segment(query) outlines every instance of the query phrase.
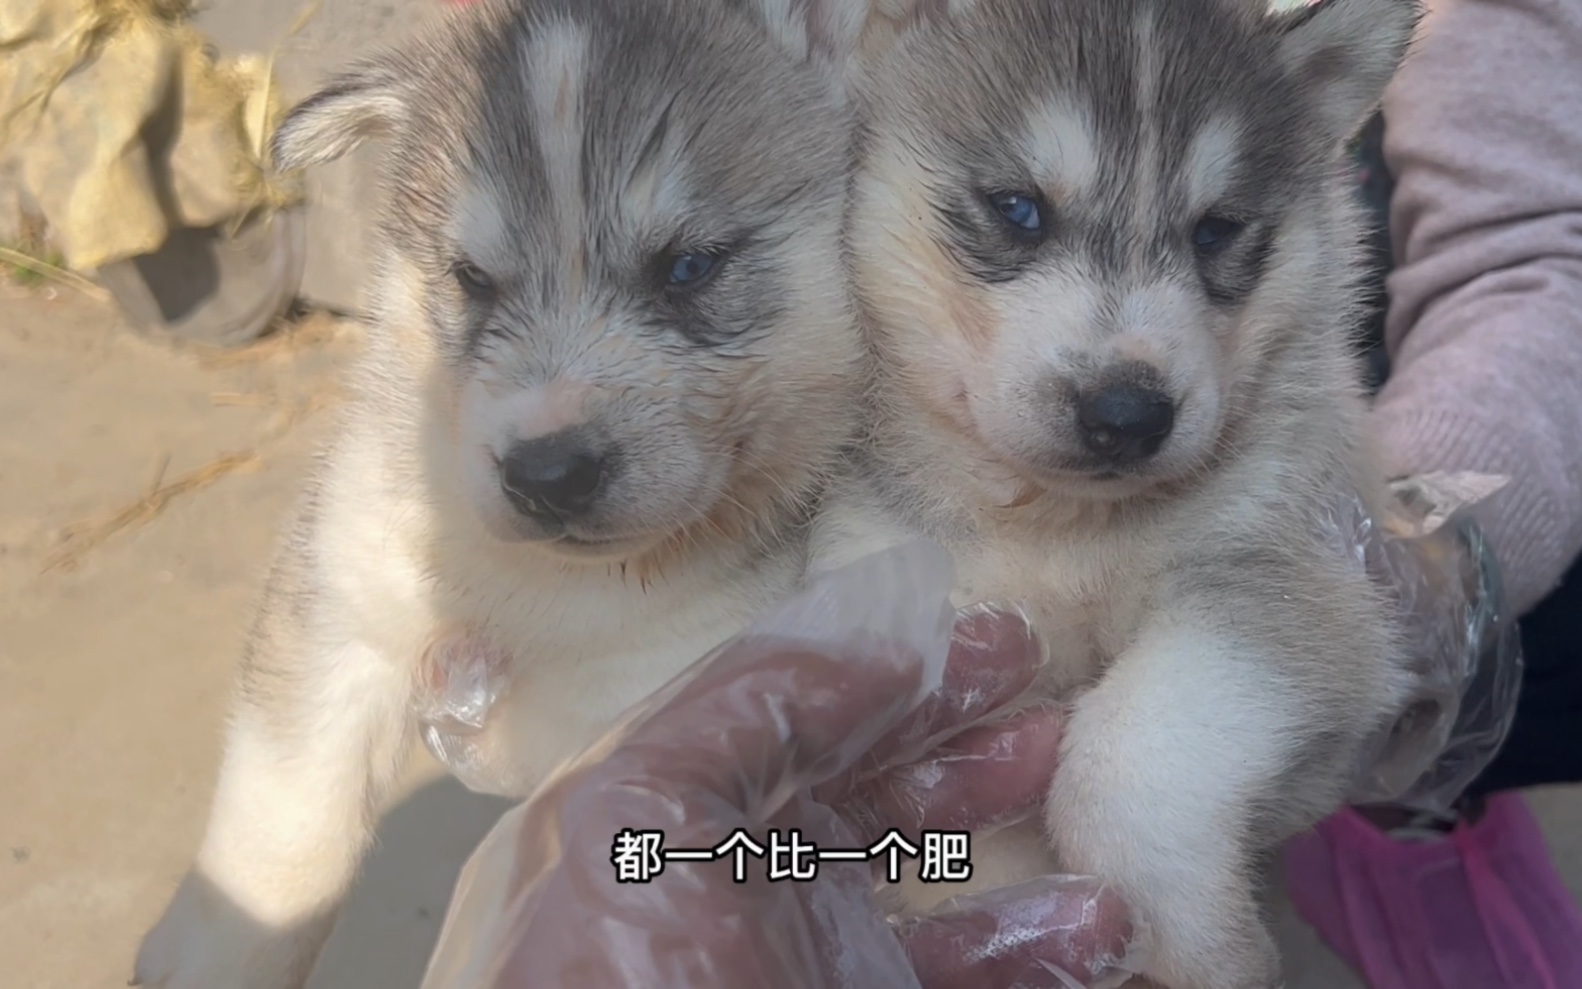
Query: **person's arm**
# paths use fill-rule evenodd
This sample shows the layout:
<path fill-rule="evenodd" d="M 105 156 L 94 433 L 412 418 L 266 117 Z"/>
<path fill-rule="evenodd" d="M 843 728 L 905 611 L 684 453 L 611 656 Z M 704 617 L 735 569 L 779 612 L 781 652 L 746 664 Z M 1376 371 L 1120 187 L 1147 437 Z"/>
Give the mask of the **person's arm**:
<path fill-rule="evenodd" d="M 1394 371 L 1377 399 L 1374 427 L 1389 467 L 1397 474 L 1466 469 L 1509 476 L 1509 486 L 1479 507 L 1477 517 L 1500 561 L 1512 610 L 1525 613 L 1557 583 L 1582 549 L 1582 0 L 1438 0 L 1418 46 L 1385 96 L 1385 158 L 1396 182 L 1391 219 L 1397 267 L 1391 276 L 1387 340 Z"/>

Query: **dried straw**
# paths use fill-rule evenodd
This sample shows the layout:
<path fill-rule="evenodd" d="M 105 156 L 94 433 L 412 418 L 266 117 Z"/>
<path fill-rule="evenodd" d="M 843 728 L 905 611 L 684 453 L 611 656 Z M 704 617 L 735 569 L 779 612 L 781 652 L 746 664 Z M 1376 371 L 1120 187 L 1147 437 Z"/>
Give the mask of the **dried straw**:
<path fill-rule="evenodd" d="M 70 287 L 99 302 L 109 302 L 112 298 L 106 291 L 87 279 L 77 274 L 33 257 L 25 253 L 0 246 L 0 259 L 18 268 L 23 268 L 41 276 Z"/>
<path fill-rule="evenodd" d="M 73 570 L 86 554 L 121 531 L 140 527 L 158 517 L 173 500 L 180 496 L 203 488 L 228 475 L 244 468 L 255 466 L 260 461 L 255 453 L 237 453 L 224 456 L 149 491 L 135 502 L 103 520 L 74 523 L 61 532 L 62 547 L 45 561 L 41 574 L 57 569 Z"/>
<path fill-rule="evenodd" d="M 276 83 L 275 64 L 284 45 L 300 33 L 318 13 L 321 0 L 309 0 L 285 34 L 265 56 L 263 70 L 242 104 L 242 123 L 248 157 L 241 165 L 240 188 L 243 201 L 253 205 L 233 218 L 229 230 L 232 237 L 251 218 L 261 215 L 267 223 L 274 213 L 300 202 L 303 194 L 299 177 L 280 175 L 274 172 L 268 160 L 268 144 L 284 113 Z M 233 72 L 233 77 L 239 84 L 243 81 Z"/>
<path fill-rule="evenodd" d="M 225 348 L 197 345 L 192 349 L 200 364 L 212 369 L 259 363 L 285 355 L 294 356 L 301 351 L 335 342 L 342 334 L 342 323 L 338 320 L 316 315 L 240 348 Z"/>
<path fill-rule="evenodd" d="M 174 500 L 209 486 L 223 478 L 240 471 L 255 468 L 262 463 L 261 449 L 287 434 L 298 423 L 326 404 L 326 397 L 314 396 L 284 411 L 259 439 L 252 450 L 225 454 L 168 482 L 163 479 L 169 455 L 163 457 L 153 482 L 145 494 L 127 506 L 99 519 L 86 520 L 69 525 L 60 532 L 61 547 L 46 559 L 40 572 L 41 576 L 55 570 L 73 571 L 88 553 L 120 533 L 139 528 L 159 517 Z"/>
<path fill-rule="evenodd" d="M 246 393 L 218 392 L 211 394 L 211 403 L 218 407 L 257 407 L 271 404 L 278 399 L 273 395 L 258 393 Z"/>

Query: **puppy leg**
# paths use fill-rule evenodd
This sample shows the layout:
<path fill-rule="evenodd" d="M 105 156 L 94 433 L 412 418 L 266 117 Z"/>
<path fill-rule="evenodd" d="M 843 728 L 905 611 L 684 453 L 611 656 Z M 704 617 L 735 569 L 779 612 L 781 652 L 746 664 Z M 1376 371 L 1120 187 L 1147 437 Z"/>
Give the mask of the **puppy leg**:
<path fill-rule="evenodd" d="M 272 579 L 244 668 L 209 822 L 196 864 L 139 951 L 135 974 L 141 985 L 174 989 L 296 989 L 306 981 L 370 840 L 379 807 L 396 779 L 409 746 L 411 670 L 378 648 L 342 634 L 338 623 L 357 610 L 344 601 L 314 599 L 306 616 L 292 602 L 312 597 L 293 579 L 303 561 L 288 555 Z"/>
<path fill-rule="evenodd" d="M 1277 791 L 1279 778 L 1294 765 L 1304 720 L 1302 697 L 1267 661 L 1204 616 L 1179 613 L 1156 617 L 1093 690 L 1076 703 L 1047 807 L 1047 823 L 1064 869 L 1114 881 L 1153 925 L 1158 941 L 1158 958 L 1146 975 L 1170 989 L 1268 989 L 1279 981 L 1279 962 L 1273 939 L 1259 915 L 1254 857 L 1262 853 L 1255 817 Z"/>

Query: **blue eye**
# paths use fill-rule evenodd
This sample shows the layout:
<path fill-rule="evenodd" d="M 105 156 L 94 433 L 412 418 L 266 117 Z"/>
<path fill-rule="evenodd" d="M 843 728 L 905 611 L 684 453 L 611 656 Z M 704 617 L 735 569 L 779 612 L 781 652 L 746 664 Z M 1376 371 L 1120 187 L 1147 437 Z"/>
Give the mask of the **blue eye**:
<path fill-rule="evenodd" d="M 493 279 L 475 264 L 467 261 L 460 261 L 453 266 L 452 273 L 459 285 L 470 298 L 479 301 L 487 301 L 494 296 L 496 289 Z"/>
<path fill-rule="evenodd" d="M 1210 215 L 1200 220 L 1193 231 L 1193 243 L 1200 253 L 1213 253 L 1226 247 L 1243 229 L 1243 224 L 1224 217 Z"/>
<path fill-rule="evenodd" d="M 684 252 L 673 256 L 668 277 L 671 285 L 685 285 L 697 282 L 710 274 L 715 267 L 716 258 L 708 253 L 700 252 Z"/>
<path fill-rule="evenodd" d="M 1009 223 L 1027 232 L 1038 232 L 1041 228 L 1041 212 L 1035 199 L 1029 196 L 1013 193 L 992 195 L 991 203 Z"/>

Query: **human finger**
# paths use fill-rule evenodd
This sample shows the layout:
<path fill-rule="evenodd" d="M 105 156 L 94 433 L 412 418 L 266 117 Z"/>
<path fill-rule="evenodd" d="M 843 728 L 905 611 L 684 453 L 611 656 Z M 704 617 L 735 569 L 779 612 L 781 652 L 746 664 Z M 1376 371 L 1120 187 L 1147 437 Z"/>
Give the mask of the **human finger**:
<path fill-rule="evenodd" d="M 1142 969 L 1151 945 L 1150 932 L 1113 888 L 1090 878 L 1047 876 L 981 894 L 951 899 L 931 914 L 898 922 L 895 927 L 924 989 L 1073 989 L 1115 989 Z"/>
<path fill-rule="evenodd" d="M 1063 720 L 1061 710 L 1053 705 L 1041 705 L 1018 711 L 1003 720 L 969 729 L 937 747 L 924 760 L 887 770 L 855 787 L 837 809 L 865 841 L 875 841 L 893 827 L 911 835 L 926 830 L 975 832 L 1014 824 L 1035 812 L 1045 798 L 1056 767 Z"/>

